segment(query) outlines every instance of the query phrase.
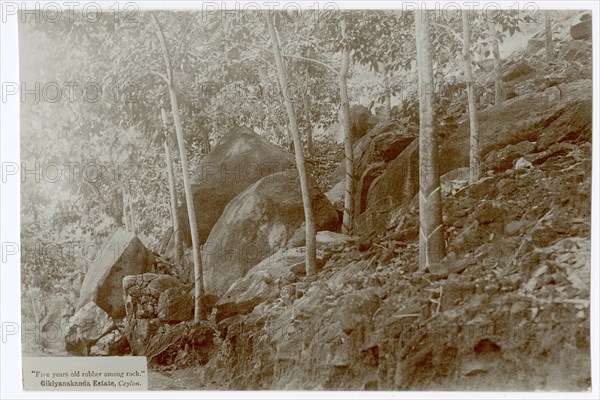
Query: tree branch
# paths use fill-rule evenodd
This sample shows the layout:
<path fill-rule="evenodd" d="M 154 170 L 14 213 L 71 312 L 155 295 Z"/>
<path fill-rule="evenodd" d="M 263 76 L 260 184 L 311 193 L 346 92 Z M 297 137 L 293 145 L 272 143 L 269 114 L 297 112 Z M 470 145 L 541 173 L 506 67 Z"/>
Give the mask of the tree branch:
<path fill-rule="evenodd" d="M 452 33 L 456 40 L 462 44 L 464 42 L 463 41 L 460 35 L 455 31 L 449 27 L 445 25 L 439 24 L 435 22 L 430 21 L 429 24 L 440 28 L 445 29 Z"/>
<path fill-rule="evenodd" d="M 167 83 L 170 88 L 173 82 L 173 78 L 170 71 L 171 71 L 172 66 L 163 30 L 157 17 L 155 13 L 151 11 L 151 14 L 155 23 L 156 29 L 157 27 L 156 33 L 163 51 L 163 56 L 165 61 L 167 72 L 166 79 Z"/>
<path fill-rule="evenodd" d="M 193 16 L 192 17 L 189 22 L 178 41 L 179 45 L 174 53 L 173 59 L 173 63 L 177 62 L 179 57 L 181 57 L 181 51 L 184 41 L 185 38 L 189 32 L 193 22 L 196 20 L 198 14 Z"/>
<path fill-rule="evenodd" d="M 150 70 L 150 73 L 154 74 L 158 76 L 164 80 L 167 84 L 169 84 L 169 80 L 167 76 L 159 72 L 152 70 Z"/>
<path fill-rule="evenodd" d="M 326 63 L 319 60 L 314 59 L 306 57 L 298 56 L 294 55 L 280 54 L 285 58 L 290 58 L 302 60 L 318 64 L 322 66 L 337 76 L 339 72 L 335 68 Z M 262 47 L 254 45 L 250 43 L 238 41 L 228 39 L 224 39 L 210 42 L 202 46 L 207 46 L 219 43 L 227 42 L 239 45 L 248 47 L 271 53 L 271 51 Z"/>

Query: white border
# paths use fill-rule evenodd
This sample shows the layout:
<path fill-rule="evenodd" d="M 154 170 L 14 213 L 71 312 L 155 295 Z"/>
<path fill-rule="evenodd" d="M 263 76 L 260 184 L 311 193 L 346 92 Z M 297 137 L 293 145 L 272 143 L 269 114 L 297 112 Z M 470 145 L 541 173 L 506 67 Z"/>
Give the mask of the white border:
<path fill-rule="evenodd" d="M 59 399 L 68 398 L 97 399 L 101 398 L 160 399 L 167 397 L 175 399 L 214 398 L 298 399 L 311 398 L 345 399 L 349 398 L 380 399 L 412 398 L 419 399 L 576 399 L 600 399 L 598 331 L 598 285 L 599 247 L 592 245 L 591 347 L 592 355 L 592 392 L 587 393 L 509 392 L 297 392 L 293 391 L 279 392 L 272 391 L 264 392 L 191 392 L 156 392 L 23 392 L 21 377 L 21 348 L 20 335 L 10 336 L 4 344 L 0 337 L 0 399 Z M 598 91 L 599 65 L 598 61 L 599 5 L 598 1 L 537 1 L 533 2 L 495 1 L 505 7 L 533 3 L 539 5 L 540 9 L 591 9 L 593 13 L 594 89 L 593 139 L 592 243 L 600 243 L 598 219 L 599 177 L 598 112 Z M 4 327 L 7 323 L 20 322 L 20 263 L 16 257 L 11 257 L 6 263 L 0 258 L 0 321 Z M 0 243 L 19 242 L 19 179 L 10 180 L 0 184 Z M 0 162 L 19 162 L 19 101 L 12 98 L 6 103 L 0 101 Z M 4 9 L 6 2 L 0 2 L 2 9 L 0 53 L 1 82 L 18 82 L 17 18 L 14 14 L 4 22 Z M 202 2 L 190 1 L 133 1 L 142 9 L 199 9 L 204 4 L 225 4 L 227 8 L 234 9 L 245 3 L 274 4 L 268 1 L 222 1 Z M 384 1 L 332 1 L 342 8 L 398 8 L 412 2 Z M 43 5 L 51 1 L 16 1 L 20 6 L 24 4 L 30 9 L 36 4 Z M 429 9 L 448 2 L 437 1 L 419 1 L 412 4 L 426 4 Z M 318 2 L 312 1 L 278 2 L 281 6 L 291 3 L 298 3 L 306 8 Z M 117 1 L 95 1 L 108 7 Z M 473 5 L 474 2 L 465 1 L 452 3 Z M 483 6 L 492 2 L 476 2 Z"/>

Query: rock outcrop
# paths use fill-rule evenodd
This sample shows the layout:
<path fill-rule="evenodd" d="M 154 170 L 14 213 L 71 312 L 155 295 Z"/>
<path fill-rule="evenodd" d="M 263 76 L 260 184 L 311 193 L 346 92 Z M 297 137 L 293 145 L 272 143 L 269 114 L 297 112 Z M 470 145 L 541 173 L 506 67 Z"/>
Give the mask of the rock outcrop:
<path fill-rule="evenodd" d="M 122 290 L 122 281 L 125 276 L 142 274 L 153 270 L 155 257 L 133 233 L 118 228 L 108 237 L 95 262 L 92 263 L 84 279 L 76 309 L 80 308 L 92 301 L 100 307 L 113 319 L 122 319 L 125 315 L 125 305 Z"/>
<path fill-rule="evenodd" d="M 563 101 L 549 102 L 549 96 L 553 96 L 553 88 L 548 88 L 545 92 L 533 95 L 520 96 L 489 108 L 479 114 L 480 147 L 483 166 L 496 171 L 510 168 L 517 159 L 534 151 L 541 152 L 558 142 L 576 143 L 591 140 L 591 128 L 592 106 L 589 96 L 591 92 L 591 81 L 586 79 L 562 85 Z M 357 218 L 359 232 L 366 233 L 373 231 L 380 232 L 389 228 L 388 224 L 390 212 L 400 206 L 408 204 L 418 192 L 419 156 L 418 141 L 416 140 L 395 159 L 389 163 L 384 172 L 374 180 L 368 189 L 364 211 Z M 457 131 L 440 145 L 439 173 L 442 175 L 469 165 L 469 120 L 460 123 Z"/>
<path fill-rule="evenodd" d="M 207 239 L 211 230 L 230 201 L 248 187 L 267 175 L 290 168 L 295 166 L 293 156 L 280 148 L 270 143 L 250 129 L 245 127 L 238 127 L 231 130 L 221 138 L 212 150 L 202 161 L 195 174 L 192 178 L 192 190 L 200 244 L 204 243 Z M 183 242 L 187 247 L 191 247 L 191 240 L 187 207 L 184 202 L 179 208 L 179 212 L 181 235 Z M 171 237 L 167 237 L 160 252 L 170 256 L 174 255 L 174 244 Z"/>
<path fill-rule="evenodd" d="M 101 338 L 115 328 L 114 322 L 106 312 L 92 301 L 90 301 L 78 310 L 70 320 L 68 332 L 65 337 L 65 346 L 68 353 L 75 355 L 80 355 L 85 356 L 89 354 L 90 348 L 93 345 Z"/>
<path fill-rule="evenodd" d="M 194 303 L 193 298 L 190 294 L 192 288 L 185 285 L 175 278 L 167 275 L 163 275 L 147 273 L 142 275 L 128 276 L 123 279 L 123 293 L 125 297 L 127 314 L 128 319 L 152 319 L 156 318 L 163 322 L 171 323 L 184 321 L 192 319 L 194 311 Z"/>
<path fill-rule="evenodd" d="M 283 248 L 304 221 L 304 214 L 299 182 L 296 170 L 288 170 L 265 177 L 244 191 L 228 204 L 221 217 L 212 230 L 203 250 L 204 282 L 207 294 L 220 295 L 224 294 L 232 283 L 243 276 L 253 267 L 270 255 Z M 336 231 L 339 226 L 338 214 L 334 207 L 315 185 L 311 184 L 312 205 L 317 230 L 327 230 Z"/>

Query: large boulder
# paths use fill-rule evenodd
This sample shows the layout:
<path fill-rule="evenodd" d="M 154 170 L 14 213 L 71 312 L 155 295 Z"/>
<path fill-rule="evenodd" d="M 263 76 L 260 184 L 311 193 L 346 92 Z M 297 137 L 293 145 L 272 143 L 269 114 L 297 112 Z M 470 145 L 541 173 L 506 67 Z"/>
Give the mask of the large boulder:
<path fill-rule="evenodd" d="M 405 126 L 395 121 L 379 123 L 354 144 L 353 150 L 354 164 L 354 176 L 357 178 L 361 176 L 368 165 L 374 163 L 382 161 L 388 162 L 396 158 L 412 141 L 418 134 L 418 126 L 414 125 Z M 331 184 L 335 184 L 343 179 L 345 174 L 345 163 L 343 159 L 334 172 L 331 179 Z"/>
<path fill-rule="evenodd" d="M 375 115 L 370 112 L 368 108 L 362 105 L 355 105 L 350 108 L 350 114 L 351 136 L 354 142 L 360 139 L 378 123 L 378 119 Z"/>
<path fill-rule="evenodd" d="M 213 149 L 202 161 L 192 179 L 192 190 L 200 244 L 206 241 L 212 228 L 219 218 L 227 204 L 242 191 L 265 176 L 293 167 L 294 160 L 291 154 L 272 144 L 247 127 L 237 127 L 232 129 L 220 139 Z M 191 238 L 186 204 L 184 202 L 179 208 L 179 213 L 181 236 L 185 246 L 191 247 Z M 174 255 L 174 242 L 169 234 L 164 243 L 165 247 L 162 252 L 170 256 Z"/>
<path fill-rule="evenodd" d="M 70 354 L 88 356 L 90 347 L 106 334 L 115 328 L 114 322 L 108 314 L 94 302 L 90 301 L 78 310 L 70 320 L 69 329 L 65 337 L 65 345 L 66 349 Z"/>
<path fill-rule="evenodd" d="M 125 305 L 122 290 L 122 281 L 125 276 L 142 274 L 153 270 L 155 257 L 133 233 L 118 228 L 110 234 L 96 259 L 91 265 L 84 279 L 76 308 L 81 308 L 92 300 L 113 319 L 122 319 L 125 315 Z"/>
<path fill-rule="evenodd" d="M 392 162 L 388 165 L 384 173 L 372 183 L 372 187 L 367 193 L 365 211 L 356 217 L 357 226 L 360 232 L 364 233 L 368 233 L 373 230 L 378 231 L 383 231 L 387 224 L 387 214 L 397 207 L 402 204 L 407 204 L 417 192 L 419 187 L 419 147 L 418 140 L 414 139 L 412 143 Z"/>
<path fill-rule="evenodd" d="M 572 22 L 570 29 L 570 34 L 573 39 L 578 40 L 590 39 L 592 35 L 592 16 L 590 11 L 586 11 L 576 17 Z"/>
<path fill-rule="evenodd" d="M 285 246 L 294 233 L 304 221 L 304 213 L 299 181 L 295 169 L 276 173 L 260 180 L 240 194 L 227 205 L 222 215 L 213 228 L 203 250 L 204 281 L 206 293 L 221 296 L 236 279 L 240 278 L 262 260 Z M 339 226 L 338 214 L 335 208 L 311 181 L 311 198 L 317 230 L 327 230 L 336 231 Z"/>

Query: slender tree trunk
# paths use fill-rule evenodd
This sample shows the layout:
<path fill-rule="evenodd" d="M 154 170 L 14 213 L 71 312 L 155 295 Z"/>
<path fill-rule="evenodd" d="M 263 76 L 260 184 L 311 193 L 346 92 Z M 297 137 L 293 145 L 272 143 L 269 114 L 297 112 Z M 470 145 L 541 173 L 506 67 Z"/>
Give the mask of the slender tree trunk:
<path fill-rule="evenodd" d="M 136 222 L 134 209 L 133 202 L 131 194 L 131 191 L 129 187 L 129 184 L 127 184 L 127 195 L 129 207 L 131 222 L 131 232 L 135 235 L 137 234 L 136 229 Z"/>
<path fill-rule="evenodd" d="M 306 137 L 306 146 L 309 156 L 312 156 L 313 152 L 313 140 L 312 123 L 310 113 L 310 99 L 308 95 L 309 87 L 309 68 L 307 64 L 306 71 L 306 82 L 305 89 L 303 93 L 303 104 L 305 121 L 307 126 Z"/>
<path fill-rule="evenodd" d="M 544 11 L 545 25 L 545 37 L 546 59 L 547 63 L 553 62 L 555 58 L 554 56 L 553 41 L 552 43 L 553 36 L 551 24 L 550 10 Z"/>
<path fill-rule="evenodd" d="M 126 231 L 130 233 L 131 229 L 129 223 L 128 211 L 127 210 L 128 206 L 127 203 L 127 199 L 125 189 L 123 184 L 121 189 L 122 205 L 122 214 L 123 212 L 122 218 L 122 222 Z"/>
<path fill-rule="evenodd" d="M 284 101 L 290 124 L 292 137 L 294 145 L 295 159 L 300 181 L 305 216 L 306 236 L 306 273 L 309 275 L 316 273 L 316 232 L 313 213 L 309 186 L 301 140 L 294 107 L 290 97 L 287 84 L 286 73 L 278 42 L 278 37 L 276 29 L 271 20 L 272 16 L 269 12 L 267 15 L 267 22 L 272 44 L 273 52 L 275 58 L 278 75 Z"/>
<path fill-rule="evenodd" d="M 303 104 L 305 121 L 307 126 L 306 131 L 306 146 L 307 152 L 309 156 L 313 154 L 314 149 L 313 148 L 313 142 L 312 123 L 310 115 L 310 108 L 308 96 L 305 92 L 303 95 Z"/>
<path fill-rule="evenodd" d="M 419 167 L 419 181 L 420 191 L 419 195 L 420 233 L 420 270 L 423 270 L 431 264 L 438 262 L 445 256 L 445 244 L 442 220 L 442 210 L 441 191 L 439 173 L 437 136 L 434 131 L 434 88 L 432 60 L 430 51 L 428 17 L 425 11 L 417 11 L 415 15 L 415 25 L 419 87 L 419 104 L 420 124 L 419 147 L 420 156 Z"/>
<path fill-rule="evenodd" d="M 384 97 L 384 119 L 388 122 L 391 118 L 391 92 L 389 76 L 388 67 L 387 62 L 382 62 L 382 69 L 384 81 L 384 88 L 385 92 Z"/>
<path fill-rule="evenodd" d="M 503 92 L 502 71 L 501 60 L 500 56 L 498 40 L 496 36 L 496 25 L 493 21 L 489 21 L 488 24 L 490 39 L 492 46 L 492 51 L 494 58 L 495 89 L 495 103 L 496 105 L 500 104 L 503 100 Z"/>
<path fill-rule="evenodd" d="M 31 285 L 28 285 L 28 296 L 31 302 L 32 306 L 32 310 L 34 315 L 34 319 L 36 323 L 37 323 L 41 322 L 39 318 L 39 313 L 38 313 L 34 298 L 33 296 L 32 289 Z"/>
<path fill-rule="evenodd" d="M 209 134 L 209 131 L 207 130 L 203 130 L 202 134 L 203 136 L 204 147 L 204 151 L 205 155 L 209 153 L 211 150 Z"/>
<path fill-rule="evenodd" d="M 469 180 L 472 184 L 479 179 L 480 169 L 479 139 L 478 130 L 477 108 L 475 101 L 474 86 L 471 65 L 470 40 L 470 31 L 468 10 L 462 10 L 463 34 L 463 43 L 464 67 L 465 79 L 467 87 L 468 103 L 470 126 L 470 168 Z"/>
<path fill-rule="evenodd" d="M 157 34 L 163 51 L 167 72 L 167 81 L 173 117 L 181 161 L 185 195 L 190 227 L 192 243 L 194 264 L 194 289 L 195 301 L 194 320 L 197 324 L 202 318 L 201 304 L 204 294 L 203 275 L 197 224 L 193 199 L 185 144 L 179 110 L 176 92 L 173 81 L 172 68 L 165 37 L 156 15 L 152 13 L 157 29 Z"/>
<path fill-rule="evenodd" d="M 182 263 L 183 255 L 183 247 L 180 238 L 181 234 L 179 224 L 178 205 L 177 192 L 175 182 L 174 168 L 169 141 L 169 134 L 167 122 L 167 118 L 165 109 L 161 107 L 161 117 L 163 122 L 165 139 L 163 143 L 164 147 L 167 166 L 170 199 L 172 223 L 173 238 L 175 247 L 175 263 L 179 272 L 184 272 Z"/>
<path fill-rule="evenodd" d="M 346 45 L 342 50 L 342 62 L 341 69 L 338 76 L 338 82 L 340 94 L 339 124 L 343 131 L 345 159 L 345 182 L 344 205 L 342 228 L 343 233 L 349 235 L 353 235 L 354 225 L 354 194 L 353 161 L 353 146 L 350 125 L 350 117 L 349 100 L 347 84 L 347 77 L 349 69 L 349 58 L 350 50 Z M 342 18 L 340 23 L 343 40 L 346 35 L 346 19 Z"/>

